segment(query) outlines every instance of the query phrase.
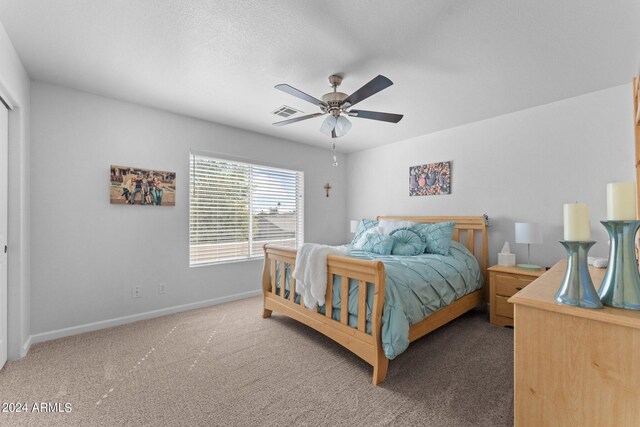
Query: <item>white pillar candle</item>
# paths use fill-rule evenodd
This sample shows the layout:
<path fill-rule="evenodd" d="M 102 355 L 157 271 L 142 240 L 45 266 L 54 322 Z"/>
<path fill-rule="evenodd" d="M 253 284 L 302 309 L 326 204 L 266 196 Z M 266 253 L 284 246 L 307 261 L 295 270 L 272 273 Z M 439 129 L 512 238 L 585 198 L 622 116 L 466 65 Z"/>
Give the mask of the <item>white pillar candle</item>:
<path fill-rule="evenodd" d="M 607 220 L 636 220 L 636 186 L 634 182 L 621 182 L 619 183 L 611 183 L 607 184 Z"/>
<path fill-rule="evenodd" d="M 564 241 L 589 241 L 591 237 L 590 232 L 590 228 L 589 207 L 583 203 L 575 203 L 571 204 L 564 204 Z"/>

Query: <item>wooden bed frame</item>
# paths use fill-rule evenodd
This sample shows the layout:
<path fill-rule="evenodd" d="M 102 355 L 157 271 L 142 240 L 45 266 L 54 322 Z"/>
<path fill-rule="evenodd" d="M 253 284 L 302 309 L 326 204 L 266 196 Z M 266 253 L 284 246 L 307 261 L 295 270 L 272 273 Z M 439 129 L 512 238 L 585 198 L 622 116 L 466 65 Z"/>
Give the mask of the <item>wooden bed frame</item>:
<path fill-rule="evenodd" d="M 373 384 L 379 384 L 385 379 L 388 367 L 388 360 L 383 351 L 381 337 L 381 324 L 385 295 L 385 272 L 383 262 L 331 255 L 327 257 L 328 275 L 327 280 L 326 301 L 332 301 L 333 275 L 342 276 L 342 291 L 341 312 L 347 312 L 349 279 L 356 279 L 359 284 L 358 301 L 358 328 L 350 327 L 347 322 L 349 316 L 341 316 L 341 320 L 335 320 L 331 317 L 333 308 L 331 304 L 326 304 L 326 314 L 307 309 L 302 303 L 295 303 L 295 280 L 290 278 L 291 293 L 285 299 L 284 284 L 284 274 L 280 274 L 280 285 L 276 283 L 277 267 L 289 266 L 289 271 L 294 272 L 296 257 L 296 250 L 268 244 L 264 246 L 265 256 L 263 279 L 264 308 L 262 317 L 267 318 L 275 311 L 286 315 L 311 327 L 345 347 L 373 366 Z M 453 239 L 461 243 L 462 234 L 466 235 L 466 246 L 478 259 L 484 279 L 483 288 L 469 294 L 438 310 L 420 322 L 411 326 L 409 334 L 409 343 L 414 341 L 479 305 L 485 301 L 484 287 L 488 287 L 487 266 L 487 241 L 486 218 L 482 216 L 424 217 L 402 216 L 380 216 L 378 220 L 399 220 L 429 223 L 452 221 L 456 223 Z M 366 286 L 374 286 L 374 297 L 371 318 L 371 334 L 366 333 L 366 315 L 359 315 L 366 312 Z M 282 291 L 277 293 L 277 285 Z"/>

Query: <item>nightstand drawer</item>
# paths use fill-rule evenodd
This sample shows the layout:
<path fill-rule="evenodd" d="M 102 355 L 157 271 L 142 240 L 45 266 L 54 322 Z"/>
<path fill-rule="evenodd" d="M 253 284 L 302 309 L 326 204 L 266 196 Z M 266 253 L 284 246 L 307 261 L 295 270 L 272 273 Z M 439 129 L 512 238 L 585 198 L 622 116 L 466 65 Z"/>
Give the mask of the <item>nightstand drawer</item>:
<path fill-rule="evenodd" d="M 495 308 L 495 314 L 499 316 L 506 317 L 513 319 L 514 315 L 514 309 L 512 304 L 508 302 L 508 298 L 496 295 L 495 298 L 496 307 Z"/>
<path fill-rule="evenodd" d="M 490 275 L 490 321 L 493 325 L 504 326 L 514 326 L 513 322 L 514 312 L 513 305 L 508 302 L 508 299 L 530 284 L 546 272 L 543 270 L 526 270 L 513 267 L 509 267 L 496 265 L 488 268 Z"/>
<path fill-rule="evenodd" d="M 495 287 L 495 291 L 496 295 L 501 295 L 507 297 L 511 297 L 516 293 L 521 290 L 535 279 L 530 277 L 500 274 L 495 275 L 496 280 Z"/>

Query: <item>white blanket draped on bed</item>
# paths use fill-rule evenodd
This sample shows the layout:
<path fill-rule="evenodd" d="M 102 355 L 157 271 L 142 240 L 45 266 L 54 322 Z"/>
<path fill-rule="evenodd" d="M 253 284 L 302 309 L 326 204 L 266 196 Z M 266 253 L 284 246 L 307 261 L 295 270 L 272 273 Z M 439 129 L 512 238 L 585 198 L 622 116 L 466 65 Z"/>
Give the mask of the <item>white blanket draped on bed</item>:
<path fill-rule="evenodd" d="M 305 306 L 310 309 L 315 309 L 317 305 L 322 306 L 325 304 L 326 285 L 327 277 L 327 255 L 348 255 L 349 249 L 345 246 L 340 247 L 316 244 L 314 243 L 305 243 L 299 248 L 297 252 L 295 268 L 292 275 L 296 282 L 296 292 L 300 294 L 304 299 Z"/>

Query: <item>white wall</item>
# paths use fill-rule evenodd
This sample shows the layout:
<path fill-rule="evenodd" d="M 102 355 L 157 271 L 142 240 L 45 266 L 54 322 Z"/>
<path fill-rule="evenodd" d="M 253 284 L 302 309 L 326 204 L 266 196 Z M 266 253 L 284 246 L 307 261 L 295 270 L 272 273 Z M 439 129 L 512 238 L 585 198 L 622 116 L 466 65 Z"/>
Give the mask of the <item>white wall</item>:
<path fill-rule="evenodd" d="M 32 242 L 31 331 L 37 341 L 113 324 L 104 320 L 134 315 L 164 308 L 255 292 L 261 288 L 261 260 L 193 268 L 188 267 L 188 178 L 190 150 L 218 153 L 275 164 L 305 172 L 305 240 L 333 244 L 342 243 L 348 227 L 346 213 L 346 161 L 340 156 L 341 167 L 333 168 L 329 151 L 215 124 L 40 82 L 32 82 Z M 177 172 L 176 207 L 153 207 L 109 205 L 108 182 L 110 164 L 129 165 Z M 142 285 L 142 298 L 131 299 L 132 285 Z M 167 282 L 167 294 L 157 295 L 157 287 L 159 281 Z M 323 186 L 328 181 L 333 187 L 329 198 L 325 197 Z"/>
<path fill-rule="evenodd" d="M 8 204 L 8 358 L 13 359 L 23 357 L 28 349 L 30 300 L 29 235 L 29 185 L 30 80 L 2 24 L 0 22 L 0 93 L 7 98 L 14 108 L 9 114 L 9 152 L 8 183 L 9 187 Z"/>
<path fill-rule="evenodd" d="M 489 230 L 490 262 L 497 263 L 497 253 L 507 239 L 520 262 L 526 262 L 526 246 L 514 244 L 514 222 L 540 222 L 544 228 L 544 242 L 542 246 L 532 245 L 532 262 L 550 266 L 566 254 L 558 241 L 563 238 L 563 203 L 579 201 L 587 203 L 591 209 L 592 238 L 598 242 L 589 254 L 607 256 L 607 233 L 598 221 L 606 219 L 606 183 L 635 180 L 634 155 L 632 89 L 629 84 L 482 121 L 381 147 L 351 154 L 348 158 L 348 215 L 350 219 L 380 215 L 480 215 L 488 212 L 492 226 Z M 408 168 L 415 165 L 452 160 L 452 195 L 408 197 Z M 420 119 L 406 116 L 404 120 L 428 120 L 428 116 Z"/>

